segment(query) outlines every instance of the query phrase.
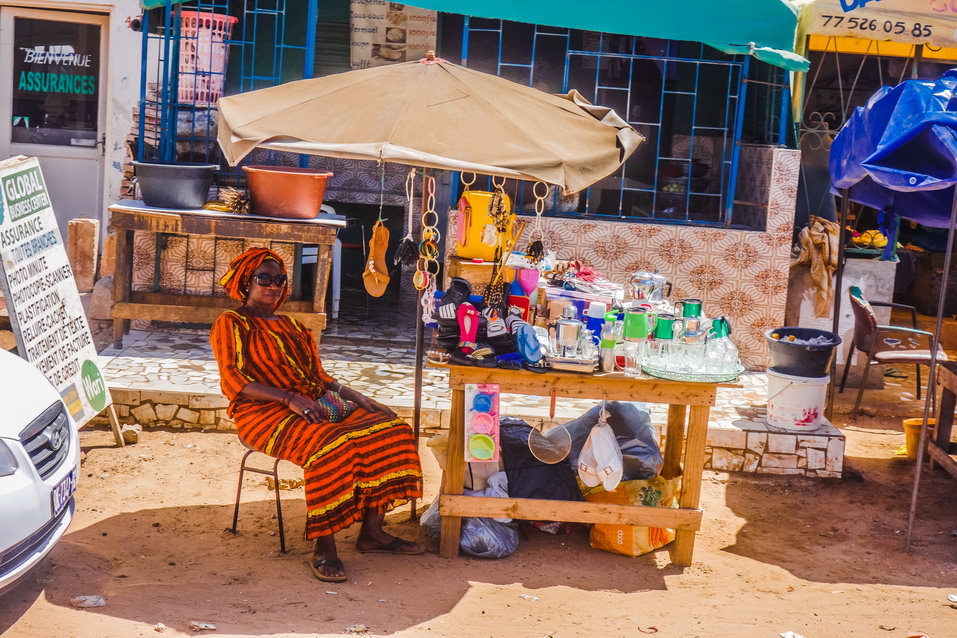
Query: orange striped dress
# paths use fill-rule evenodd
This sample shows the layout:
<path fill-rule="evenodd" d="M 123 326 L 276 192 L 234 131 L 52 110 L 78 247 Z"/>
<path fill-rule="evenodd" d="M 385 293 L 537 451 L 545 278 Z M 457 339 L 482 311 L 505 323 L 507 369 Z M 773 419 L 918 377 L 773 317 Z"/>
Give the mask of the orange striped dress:
<path fill-rule="evenodd" d="M 246 317 L 234 311 L 227 311 L 216 320 L 211 332 L 211 341 L 220 372 L 222 392 L 230 401 L 228 413 L 236 424 L 239 436 L 250 446 L 271 456 L 292 462 L 304 468 L 305 493 L 307 509 L 306 537 L 310 539 L 337 532 L 360 520 L 367 509 L 386 511 L 412 498 L 421 497 L 421 470 L 412 428 L 403 421 L 358 408 L 342 422 L 309 423 L 281 403 L 250 400 L 239 395 L 246 384 L 255 381 L 316 399 L 334 380 L 323 370 L 311 332 L 292 318 L 284 316 L 273 319 Z"/>

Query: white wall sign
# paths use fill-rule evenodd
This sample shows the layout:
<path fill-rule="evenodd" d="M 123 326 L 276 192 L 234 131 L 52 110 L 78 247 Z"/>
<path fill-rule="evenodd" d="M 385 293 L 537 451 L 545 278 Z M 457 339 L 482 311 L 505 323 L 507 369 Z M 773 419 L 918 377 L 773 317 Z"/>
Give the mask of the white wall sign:
<path fill-rule="evenodd" d="M 98 365 L 98 357 L 40 167 L 37 158 L 21 158 L 0 162 L 0 280 L 20 355 L 35 365 L 57 389 L 74 419 L 80 427 L 110 405 L 111 398 Z"/>
<path fill-rule="evenodd" d="M 429 50 L 435 50 L 437 33 L 437 15 L 435 11 L 420 9 L 384 0 L 352 0 L 350 4 L 351 48 L 351 68 L 358 69 L 422 59 Z"/>
<path fill-rule="evenodd" d="M 827 36 L 849 36 L 881 41 L 890 41 L 913 44 L 929 44 L 935 46 L 953 47 L 957 42 L 957 0 L 832 0 L 815 0 L 808 7 L 810 14 L 807 19 L 806 33 Z"/>

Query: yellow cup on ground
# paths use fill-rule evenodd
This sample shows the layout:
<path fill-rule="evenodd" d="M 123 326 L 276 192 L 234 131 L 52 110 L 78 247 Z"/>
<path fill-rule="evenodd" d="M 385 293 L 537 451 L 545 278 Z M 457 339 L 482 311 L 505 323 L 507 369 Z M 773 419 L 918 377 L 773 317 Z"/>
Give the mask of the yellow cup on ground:
<path fill-rule="evenodd" d="M 923 422 L 923 417 L 907 419 L 903 420 L 903 424 L 905 436 L 906 456 L 910 459 L 916 459 L 917 455 Z M 928 419 L 928 424 L 932 430 L 936 427 L 936 419 Z"/>

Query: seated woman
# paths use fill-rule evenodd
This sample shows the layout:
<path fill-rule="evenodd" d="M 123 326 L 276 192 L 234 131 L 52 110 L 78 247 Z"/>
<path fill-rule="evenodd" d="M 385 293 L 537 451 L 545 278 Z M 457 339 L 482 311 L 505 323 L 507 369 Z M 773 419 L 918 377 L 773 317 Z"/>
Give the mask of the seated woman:
<path fill-rule="evenodd" d="M 230 296 L 244 304 L 237 310 L 224 312 L 212 327 L 211 342 L 220 371 L 222 391 L 230 401 L 228 412 L 236 425 L 240 438 L 249 446 L 271 456 L 296 463 L 304 469 L 307 512 L 305 537 L 316 541 L 310 565 L 315 576 L 322 581 L 341 582 L 348 578 L 337 554 L 334 534 L 359 520 L 363 521 L 356 543 L 357 551 L 413 555 L 425 552 L 423 546 L 387 534 L 382 527 L 385 512 L 407 500 L 421 497 L 421 469 L 412 429 L 389 408 L 337 382 L 323 370 L 311 332 L 294 319 L 275 313 L 287 297 L 287 277 L 282 259 L 276 253 L 263 248 L 252 248 L 235 259 L 221 282 Z"/>

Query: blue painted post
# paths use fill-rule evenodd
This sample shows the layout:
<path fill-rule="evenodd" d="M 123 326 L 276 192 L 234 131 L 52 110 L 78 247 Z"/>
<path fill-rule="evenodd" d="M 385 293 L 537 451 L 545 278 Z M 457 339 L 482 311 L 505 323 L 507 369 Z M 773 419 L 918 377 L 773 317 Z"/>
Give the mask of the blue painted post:
<path fill-rule="evenodd" d="M 140 80 L 139 117 L 138 127 L 137 156 L 137 161 L 144 161 L 145 143 L 146 99 L 146 93 L 148 69 L 149 31 L 149 13 L 144 11 L 142 17 L 141 75 Z"/>
<path fill-rule="evenodd" d="M 314 77 L 315 54 L 315 46 L 317 34 L 318 4 L 318 0 L 309 0 L 307 8 L 307 17 L 305 51 L 304 67 L 303 74 L 305 80 Z M 309 156 L 300 154 L 299 163 L 300 168 L 307 168 L 309 163 Z"/>
<path fill-rule="evenodd" d="M 750 56 L 745 56 L 742 68 L 737 99 L 733 141 L 732 156 L 725 209 L 725 225 L 730 225 L 733 209 L 741 145 L 741 140 L 747 89 L 747 80 L 750 63 Z"/>
<path fill-rule="evenodd" d="M 779 116 L 778 144 L 782 146 L 787 146 L 787 126 L 789 113 L 790 97 L 790 89 L 787 77 L 785 77 L 785 83 L 782 87 L 781 92 L 781 102 Z"/>

